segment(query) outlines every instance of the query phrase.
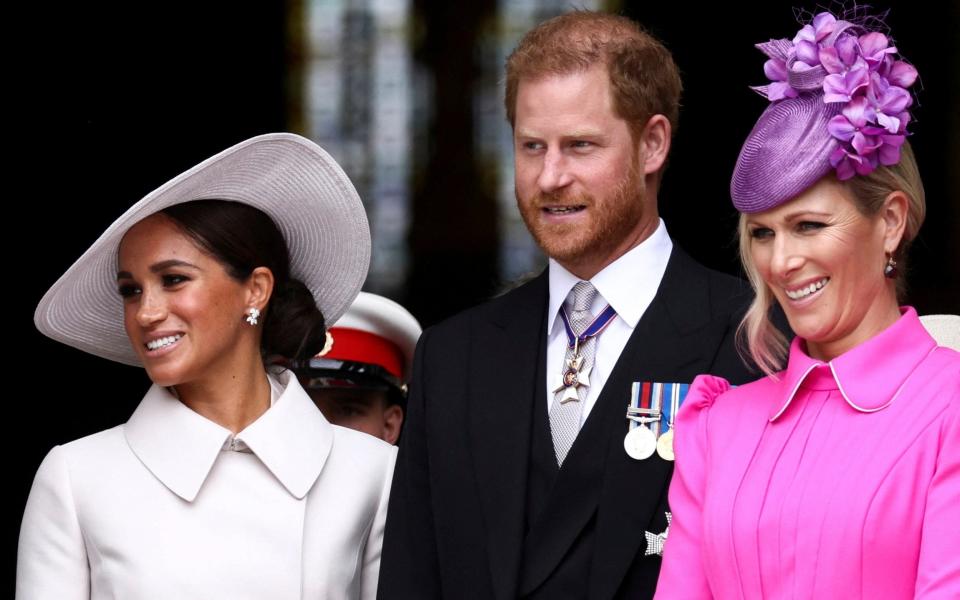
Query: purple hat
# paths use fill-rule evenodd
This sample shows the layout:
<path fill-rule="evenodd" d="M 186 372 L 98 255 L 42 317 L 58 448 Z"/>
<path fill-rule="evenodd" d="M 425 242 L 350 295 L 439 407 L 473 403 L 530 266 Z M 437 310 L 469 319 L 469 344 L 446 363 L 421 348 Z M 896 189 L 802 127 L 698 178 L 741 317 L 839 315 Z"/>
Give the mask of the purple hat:
<path fill-rule="evenodd" d="M 854 22 L 838 19 L 828 12 L 821 12 L 800 30 L 791 42 L 783 38 L 756 46 L 769 57 L 763 68 L 771 84 L 753 89 L 771 101 L 743 145 L 731 180 L 731 195 L 735 207 L 742 213 L 754 213 L 771 209 L 795 197 L 834 169 L 839 180 L 870 173 L 878 166 L 897 164 L 905 137 L 912 97 L 906 90 L 917 78 L 917 69 L 893 56 L 898 50 L 890 44 L 887 35 L 875 29 L 884 29 L 882 18 L 859 16 Z"/>

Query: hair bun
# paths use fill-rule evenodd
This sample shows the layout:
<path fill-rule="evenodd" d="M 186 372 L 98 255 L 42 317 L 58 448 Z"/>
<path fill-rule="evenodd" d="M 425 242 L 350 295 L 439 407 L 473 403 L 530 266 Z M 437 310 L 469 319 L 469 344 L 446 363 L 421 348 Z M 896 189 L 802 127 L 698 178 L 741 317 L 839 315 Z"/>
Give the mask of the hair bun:
<path fill-rule="evenodd" d="M 324 316 L 317 307 L 315 300 L 309 289 L 300 280 L 289 279 L 275 285 L 264 324 L 261 349 L 265 357 L 281 357 L 292 360 L 308 359 L 320 351 L 324 346 L 326 329 Z"/>

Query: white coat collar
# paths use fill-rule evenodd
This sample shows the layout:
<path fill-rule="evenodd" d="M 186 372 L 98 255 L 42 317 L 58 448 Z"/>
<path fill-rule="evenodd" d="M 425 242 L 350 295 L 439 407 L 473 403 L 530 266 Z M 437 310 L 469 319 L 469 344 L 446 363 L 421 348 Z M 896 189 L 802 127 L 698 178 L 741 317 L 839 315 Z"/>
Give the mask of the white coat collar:
<path fill-rule="evenodd" d="M 285 389 L 271 408 L 234 437 L 228 430 L 198 414 L 184 405 L 165 388 L 153 384 L 124 428 L 125 437 L 131 449 L 152 474 L 174 493 L 190 503 L 195 499 L 225 444 L 232 437 L 244 443 L 294 497 L 302 500 L 319 476 L 333 443 L 333 430 L 295 378 L 287 371 L 274 375 Z"/>

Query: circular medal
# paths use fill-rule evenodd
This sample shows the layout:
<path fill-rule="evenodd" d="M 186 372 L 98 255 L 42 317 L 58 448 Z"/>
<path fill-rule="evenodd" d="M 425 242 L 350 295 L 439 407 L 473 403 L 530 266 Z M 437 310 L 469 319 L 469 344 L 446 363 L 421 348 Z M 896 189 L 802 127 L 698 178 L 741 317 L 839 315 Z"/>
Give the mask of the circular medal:
<path fill-rule="evenodd" d="M 624 447 L 627 455 L 636 460 L 643 460 L 652 456 L 657 447 L 657 440 L 655 435 L 646 426 L 641 426 L 631 429 L 624 438 Z"/>
<path fill-rule="evenodd" d="M 674 459 L 673 441 L 674 435 L 674 431 L 672 428 L 662 434 L 657 441 L 657 454 L 663 459 L 667 461 L 673 461 Z"/>
<path fill-rule="evenodd" d="M 578 372 L 572 369 L 568 369 L 563 376 L 563 383 L 565 387 L 569 387 L 574 386 L 578 384 Z"/>

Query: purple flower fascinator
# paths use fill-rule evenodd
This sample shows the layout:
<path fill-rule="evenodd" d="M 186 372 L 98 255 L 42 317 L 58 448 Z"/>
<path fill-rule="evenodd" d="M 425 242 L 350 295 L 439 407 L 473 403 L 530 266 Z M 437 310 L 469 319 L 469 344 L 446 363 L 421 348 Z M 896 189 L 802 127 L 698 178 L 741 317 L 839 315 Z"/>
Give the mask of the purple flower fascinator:
<path fill-rule="evenodd" d="M 742 213 L 762 212 L 779 205 L 801 193 L 834 169 L 839 180 L 870 173 L 880 165 L 894 165 L 900 160 L 900 149 L 906 137 L 913 98 L 907 90 L 917 79 L 917 70 L 897 57 L 897 51 L 886 34 L 882 17 L 850 17 L 839 19 L 829 12 L 821 12 L 800 30 L 792 40 L 772 40 L 755 46 L 769 57 L 763 69 L 771 83 L 753 89 L 771 101 L 743 145 L 731 180 L 731 194 L 735 207 Z"/>

